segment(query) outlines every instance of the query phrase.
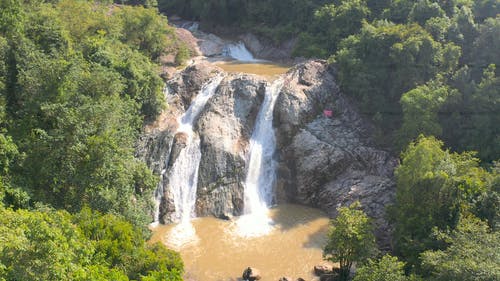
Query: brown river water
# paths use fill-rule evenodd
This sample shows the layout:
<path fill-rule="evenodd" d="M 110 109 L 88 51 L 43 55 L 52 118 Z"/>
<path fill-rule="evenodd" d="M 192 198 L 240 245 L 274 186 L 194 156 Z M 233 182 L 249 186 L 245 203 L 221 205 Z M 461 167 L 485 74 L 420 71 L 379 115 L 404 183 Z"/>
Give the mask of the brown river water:
<path fill-rule="evenodd" d="M 284 276 L 290 277 L 294 280 L 299 277 L 309 280 L 314 280 L 313 269 L 314 265 L 323 263 L 322 258 L 322 248 L 326 242 L 326 238 L 329 220 L 321 211 L 312 208 L 289 204 L 283 204 L 271 209 L 268 214 L 272 220 L 270 229 L 267 234 L 255 237 L 249 237 L 242 234 L 239 227 L 238 216 L 231 221 L 222 220 L 210 217 L 202 218 L 197 218 L 191 221 L 192 225 L 160 225 L 153 230 L 152 243 L 160 241 L 169 247 L 179 251 L 185 264 L 185 280 L 210 281 L 219 281 L 238 280 L 241 276 L 244 269 L 249 266 L 259 269 L 261 273 L 263 281 L 277 281 Z"/>
<path fill-rule="evenodd" d="M 232 73 L 246 73 L 259 75 L 268 78 L 278 77 L 277 76 L 285 73 L 291 68 L 288 66 L 269 62 L 249 63 L 234 61 L 230 61 L 228 62 L 220 62 L 215 64 L 220 67 L 227 72 Z"/>

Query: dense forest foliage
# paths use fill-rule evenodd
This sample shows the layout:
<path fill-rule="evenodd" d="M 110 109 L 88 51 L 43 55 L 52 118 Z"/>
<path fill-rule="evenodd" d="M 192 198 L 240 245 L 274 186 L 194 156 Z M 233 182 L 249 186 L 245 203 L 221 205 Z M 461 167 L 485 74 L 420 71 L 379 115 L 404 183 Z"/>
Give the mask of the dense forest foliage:
<path fill-rule="evenodd" d="M 65 0 L 57 1 L 29 0 L 1 0 L 0 6 L 0 280 L 180 280 L 183 266 L 178 255 L 160 245 L 146 246 L 144 241 L 148 236 L 146 229 L 152 208 L 151 197 L 158 180 L 145 165 L 134 157 L 134 145 L 144 123 L 155 119 L 164 107 L 163 86 L 158 62 L 161 56 L 169 53 L 175 55 L 182 47 L 165 17 L 160 15 L 156 8 L 132 7 L 103 2 Z"/>
<path fill-rule="evenodd" d="M 201 27 L 210 30 L 233 30 L 238 33 L 250 31 L 277 43 L 294 37 L 297 41 L 293 56 L 328 59 L 335 70 L 342 90 L 356 102 L 363 113 L 377 125 L 376 136 L 379 144 L 401 155 L 401 164 L 396 171 L 397 191 L 395 204 L 388 208 L 388 216 L 394 227 L 394 249 L 391 255 L 379 256 L 373 252 L 369 255 L 369 236 L 365 232 L 368 223 L 363 214 L 357 214 L 353 209 L 341 209 L 339 217 L 333 220 L 328 243 L 324 250 L 325 258 L 341 263 L 341 279 L 348 280 L 346 272 L 353 262 L 358 262 L 356 281 L 377 280 L 500 280 L 500 192 L 500 154 L 500 40 L 500 0 L 289 0 L 159 0 L 158 5 L 162 11 L 201 22 Z"/>
<path fill-rule="evenodd" d="M 146 245 L 140 231 L 136 229 L 129 223 L 111 214 L 103 215 L 85 208 L 75 215 L 71 215 L 65 211 L 56 211 L 44 208 L 34 210 L 18 210 L 0 209 L 0 280 L 38 280 L 42 281 L 51 280 L 112 280 L 116 281 L 137 280 L 151 281 L 160 280 L 182 280 L 182 262 L 178 253 L 168 250 L 162 244 Z"/>

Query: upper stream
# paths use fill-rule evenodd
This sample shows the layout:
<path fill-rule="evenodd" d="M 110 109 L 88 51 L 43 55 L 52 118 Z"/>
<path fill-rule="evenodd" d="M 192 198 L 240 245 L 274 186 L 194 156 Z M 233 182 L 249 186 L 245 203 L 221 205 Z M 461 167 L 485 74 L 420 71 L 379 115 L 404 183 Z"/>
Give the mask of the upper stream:
<path fill-rule="evenodd" d="M 243 73 L 254 74 L 262 76 L 266 78 L 275 78 L 279 75 L 286 73 L 290 68 L 287 66 L 279 64 L 264 61 L 256 63 L 252 63 L 235 61 L 231 61 L 229 62 L 221 62 L 217 63 L 217 67 L 218 66 L 227 72 L 232 73 Z"/>
<path fill-rule="evenodd" d="M 279 75 L 283 74 L 288 71 L 290 67 L 272 62 L 255 58 L 252 53 L 248 50 L 242 42 L 230 43 L 225 46 L 223 52 L 223 56 L 234 60 L 218 62 L 217 65 L 227 72 L 234 73 L 244 73 L 260 75 L 266 78 L 275 78 Z"/>

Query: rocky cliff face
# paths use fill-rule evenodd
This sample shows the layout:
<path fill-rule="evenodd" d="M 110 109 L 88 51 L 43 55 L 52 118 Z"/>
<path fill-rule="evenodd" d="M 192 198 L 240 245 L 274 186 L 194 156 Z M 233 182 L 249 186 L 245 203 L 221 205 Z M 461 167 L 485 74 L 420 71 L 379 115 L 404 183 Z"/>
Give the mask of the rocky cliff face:
<path fill-rule="evenodd" d="M 393 201 L 394 191 L 393 171 L 397 161 L 387 153 L 376 148 L 371 141 L 370 126 L 339 91 L 331 71 L 325 61 L 311 61 L 295 67 L 284 76 L 285 84 L 277 101 L 274 112 L 274 123 L 277 139 L 278 180 L 276 188 L 278 202 L 293 202 L 321 208 L 331 216 L 335 216 L 337 207 L 359 200 L 368 214 L 375 219 L 378 236 L 383 247 L 388 245 L 387 234 L 389 229 L 384 217 L 386 205 Z M 249 139 L 253 130 L 256 116 L 264 96 L 266 81 L 250 75 L 227 75 L 195 123 L 195 131 L 200 135 L 202 156 L 199 170 L 198 191 L 196 210 L 198 216 L 211 215 L 224 218 L 241 214 L 243 207 L 243 183 L 245 178 Z M 170 106 L 162 121 L 171 124 L 158 127 L 142 137 L 137 154 L 156 172 L 168 177 L 168 169 L 182 145 L 182 136 L 172 136 L 175 129 L 175 118 L 187 109 L 191 100 L 205 82 L 222 70 L 208 64 L 193 66 L 176 75 L 168 84 L 170 90 L 167 96 Z M 162 222 L 168 222 L 173 207 L 171 195 L 166 191 L 160 210 Z M 324 117 L 323 110 L 333 110 L 333 117 Z M 168 180 L 161 181 L 168 186 Z"/>
<path fill-rule="evenodd" d="M 394 193 L 393 171 L 398 161 L 386 152 L 376 148 L 371 141 L 370 126 L 340 92 L 330 71 L 324 62 L 317 61 L 300 65 L 291 73 L 287 75 L 288 82 L 277 102 L 275 110 L 275 118 L 280 155 L 279 180 L 277 188 L 280 199 L 321 208 L 331 216 L 335 216 L 338 207 L 348 205 L 357 200 L 361 202 L 367 214 L 375 219 L 377 235 L 382 246 L 389 247 L 389 241 L 387 235 L 389 228 L 385 218 L 385 206 L 392 202 Z M 323 116 L 324 110 L 332 110 L 332 117 Z"/>

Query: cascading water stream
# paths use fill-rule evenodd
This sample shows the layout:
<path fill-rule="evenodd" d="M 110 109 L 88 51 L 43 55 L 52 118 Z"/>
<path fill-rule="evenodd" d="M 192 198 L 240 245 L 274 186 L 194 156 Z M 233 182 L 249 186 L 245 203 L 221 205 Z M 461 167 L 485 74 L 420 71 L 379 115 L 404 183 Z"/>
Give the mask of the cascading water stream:
<path fill-rule="evenodd" d="M 224 48 L 223 52 L 223 56 L 230 57 L 239 61 L 248 62 L 259 62 L 262 60 L 255 59 L 253 55 L 251 53 L 246 47 L 244 43 L 240 41 L 241 42 L 227 44 Z"/>
<path fill-rule="evenodd" d="M 214 95 L 217 88 L 224 77 L 222 75 L 214 78 L 209 82 L 203 86 L 199 93 L 192 102 L 188 109 L 178 120 L 179 126 L 174 135 L 183 134 L 185 147 L 180 152 L 167 175 L 169 175 L 167 188 L 171 189 L 175 206 L 175 213 L 174 218 L 182 224 L 189 224 L 190 219 L 194 216 L 194 210 L 196 198 L 199 164 L 201 159 L 200 140 L 193 130 L 193 126 L 196 119 L 203 109 L 210 98 Z M 164 193 L 163 181 L 159 185 L 155 193 L 158 209 L 159 203 Z M 155 220 L 153 226 L 158 224 L 159 218 L 159 210 L 155 210 Z M 167 172 L 162 171 L 162 177 Z"/>
<path fill-rule="evenodd" d="M 273 158 L 276 142 L 273 127 L 273 112 L 275 103 L 283 85 L 283 80 L 279 79 L 266 88 L 265 98 L 257 117 L 255 128 L 252 134 L 250 142 L 250 158 L 248 164 L 248 170 L 245 182 L 244 201 L 244 214 L 237 222 L 239 234 L 243 236 L 259 236 L 267 233 L 271 230 L 272 222 L 268 215 L 268 209 L 272 203 L 274 192 L 273 188 L 276 177 L 276 163 Z"/>
<path fill-rule="evenodd" d="M 200 140 L 198 136 L 194 133 L 193 128 L 194 122 L 205 106 L 208 101 L 214 94 L 223 77 L 219 75 L 207 84 L 203 86 L 200 92 L 193 101 L 185 114 L 181 116 L 178 128 L 176 134 L 182 133 L 186 136 L 185 146 L 180 153 L 172 167 L 169 186 L 173 191 L 176 212 L 174 217 L 179 221 L 184 222 L 189 221 L 194 215 L 194 207 L 195 207 L 199 165 L 201 159 Z"/>

